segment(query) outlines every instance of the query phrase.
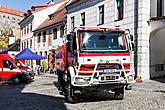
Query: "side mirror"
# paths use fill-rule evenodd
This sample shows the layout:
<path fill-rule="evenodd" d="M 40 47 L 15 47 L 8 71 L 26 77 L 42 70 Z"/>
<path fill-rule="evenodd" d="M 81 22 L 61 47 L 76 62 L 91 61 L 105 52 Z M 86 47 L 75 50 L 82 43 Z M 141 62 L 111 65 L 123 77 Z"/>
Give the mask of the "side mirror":
<path fill-rule="evenodd" d="M 13 70 L 15 68 L 13 67 L 15 66 L 11 65 L 9 66 L 10 70 Z"/>

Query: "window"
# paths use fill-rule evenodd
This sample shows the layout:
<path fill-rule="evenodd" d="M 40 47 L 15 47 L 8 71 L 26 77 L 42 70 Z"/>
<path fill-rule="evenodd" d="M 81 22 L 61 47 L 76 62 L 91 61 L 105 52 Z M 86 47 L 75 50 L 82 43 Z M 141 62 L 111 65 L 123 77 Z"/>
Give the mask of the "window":
<path fill-rule="evenodd" d="M 53 40 L 57 39 L 57 28 L 54 28 L 53 31 Z"/>
<path fill-rule="evenodd" d="M 163 12 L 162 14 L 163 10 L 163 5 L 162 7 L 163 3 L 163 0 L 157 0 L 157 17 L 159 17 L 163 16 Z"/>
<path fill-rule="evenodd" d="M 45 56 L 44 54 L 45 58 L 47 58 L 47 51 L 44 52 Z"/>
<path fill-rule="evenodd" d="M 26 48 L 26 42 L 24 42 L 24 48 Z"/>
<path fill-rule="evenodd" d="M 12 20 L 16 20 L 13 16 Z"/>
<path fill-rule="evenodd" d="M 104 5 L 103 5 L 99 7 L 99 24 L 104 24 Z"/>
<path fill-rule="evenodd" d="M 11 21 L 12 24 L 16 23 L 14 22 L 16 21 Z"/>
<path fill-rule="evenodd" d="M 27 25 L 27 33 L 29 33 L 29 25 Z"/>
<path fill-rule="evenodd" d="M 64 26 L 61 26 L 60 30 L 60 34 L 61 38 L 63 37 L 64 33 Z"/>
<path fill-rule="evenodd" d="M 22 51 L 23 49 L 23 41 L 22 43 Z"/>
<path fill-rule="evenodd" d="M 47 31 L 43 32 L 43 42 L 46 42 L 46 32 Z"/>
<path fill-rule="evenodd" d="M 71 18 L 71 30 L 73 30 L 75 26 L 74 25 L 75 20 L 74 16 L 72 17 Z"/>
<path fill-rule="evenodd" d="M 164 71 L 164 64 L 156 64 L 155 67 L 155 71 Z"/>
<path fill-rule="evenodd" d="M 30 25 L 30 31 L 32 31 L 32 22 Z"/>
<path fill-rule="evenodd" d="M 117 13 L 116 20 L 122 20 L 123 19 L 123 15 L 124 11 L 123 12 L 124 8 L 124 0 L 116 0 L 116 4 L 117 8 L 116 6 L 117 10 L 117 11 L 116 15 Z"/>
<path fill-rule="evenodd" d="M 29 42 L 27 40 L 27 47 L 28 49 Z"/>
<path fill-rule="evenodd" d="M 13 69 L 15 68 L 13 64 L 9 61 L 7 60 L 3 60 L 3 64 L 4 68 L 8 68 Z"/>
<path fill-rule="evenodd" d="M 22 38 L 23 36 L 23 32 L 24 30 L 22 28 L 21 33 Z"/>
<path fill-rule="evenodd" d="M 26 33 L 26 26 L 24 29 L 24 36 Z"/>
<path fill-rule="evenodd" d="M 40 42 L 41 33 L 38 33 L 37 39 L 37 43 L 41 43 Z"/>
<path fill-rule="evenodd" d="M 41 57 L 42 56 L 42 52 L 40 52 Z"/>
<path fill-rule="evenodd" d="M 85 26 L 85 12 L 81 13 L 81 25 L 84 26 Z"/>
<path fill-rule="evenodd" d="M 30 39 L 30 48 L 32 48 L 32 39 Z"/>

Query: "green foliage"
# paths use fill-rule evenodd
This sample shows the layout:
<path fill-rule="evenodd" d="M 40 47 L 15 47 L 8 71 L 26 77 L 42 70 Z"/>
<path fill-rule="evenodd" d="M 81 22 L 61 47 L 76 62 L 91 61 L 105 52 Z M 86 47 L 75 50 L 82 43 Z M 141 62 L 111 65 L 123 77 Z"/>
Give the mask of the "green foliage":
<path fill-rule="evenodd" d="M 2 33 L 2 35 L 0 37 L 0 49 L 4 49 L 8 48 L 9 40 L 9 34 Z"/>
<path fill-rule="evenodd" d="M 45 72 L 48 71 L 49 67 L 48 68 L 48 63 L 46 61 L 42 61 L 42 67 L 44 67 L 44 70 Z"/>

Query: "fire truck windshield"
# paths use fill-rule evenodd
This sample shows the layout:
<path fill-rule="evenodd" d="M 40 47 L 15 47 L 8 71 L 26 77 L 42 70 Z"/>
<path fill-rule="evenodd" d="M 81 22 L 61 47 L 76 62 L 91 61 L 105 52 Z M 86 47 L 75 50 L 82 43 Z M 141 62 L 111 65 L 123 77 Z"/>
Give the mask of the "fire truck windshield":
<path fill-rule="evenodd" d="M 94 31 L 89 31 L 85 32 L 82 32 L 82 42 L 80 46 L 81 51 L 84 52 L 114 52 L 127 51 L 128 49 L 127 43 L 126 40 L 124 33 L 119 32 L 101 31 L 98 32 Z"/>

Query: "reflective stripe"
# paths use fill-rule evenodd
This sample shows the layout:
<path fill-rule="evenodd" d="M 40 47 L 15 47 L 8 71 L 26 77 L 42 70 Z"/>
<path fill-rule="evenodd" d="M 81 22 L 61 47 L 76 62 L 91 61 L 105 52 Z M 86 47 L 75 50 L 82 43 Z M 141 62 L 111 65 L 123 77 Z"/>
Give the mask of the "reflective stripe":
<path fill-rule="evenodd" d="M 3 68 L 3 71 L 12 71 L 8 68 Z"/>
<path fill-rule="evenodd" d="M 0 68 L 0 71 L 4 70 L 2 71 L 7 72 L 22 72 L 18 69 L 12 69 L 12 70 L 8 68 Z"/>

